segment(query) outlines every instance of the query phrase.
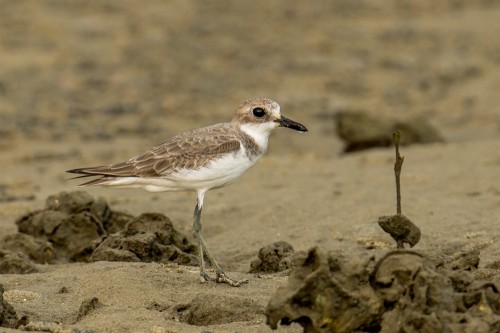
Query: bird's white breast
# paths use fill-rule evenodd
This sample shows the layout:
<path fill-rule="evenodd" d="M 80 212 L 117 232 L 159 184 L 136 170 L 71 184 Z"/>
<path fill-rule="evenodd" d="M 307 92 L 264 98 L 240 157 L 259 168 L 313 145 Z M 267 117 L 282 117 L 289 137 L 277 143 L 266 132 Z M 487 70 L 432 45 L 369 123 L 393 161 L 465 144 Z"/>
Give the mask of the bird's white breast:
<path fill-rule="evenodd" d="M 254 165 L 257 159 L 253 160 L 249 159 L 244 149 L 245 148 L 225 155 L 211 162 L 204 167 L 194 170 L 184 169 L 167 177 L 186 188 L 190 188 L 194 190 L 216 188 L 225 186 L 229 184 L 244 173 L 249 168 Z"/>

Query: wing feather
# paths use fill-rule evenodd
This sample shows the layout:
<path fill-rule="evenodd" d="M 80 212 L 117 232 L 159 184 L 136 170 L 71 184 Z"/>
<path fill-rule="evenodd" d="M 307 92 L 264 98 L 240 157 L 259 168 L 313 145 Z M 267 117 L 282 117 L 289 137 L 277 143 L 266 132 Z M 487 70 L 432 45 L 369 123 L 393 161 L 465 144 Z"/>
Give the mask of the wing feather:
<path fill-rule="evenodd" d="M 164 176 L 175 172 L 183 168 L 190 168 L 195 169 L 200 168 L 206 165 L 212 160 L 224 154 L 236 151 L 240 148 L 240 142 L 234 134 L 234 128 L 229 124 L 220 124 L 194 130 L 175 136 L 145 152 L 132 158 L 125 162 L 118 163 L 108 166 L 102 166 L 69 170 L 68 172 L 73 173 L 88 175 L 119 177 L 145 177 Z"/>

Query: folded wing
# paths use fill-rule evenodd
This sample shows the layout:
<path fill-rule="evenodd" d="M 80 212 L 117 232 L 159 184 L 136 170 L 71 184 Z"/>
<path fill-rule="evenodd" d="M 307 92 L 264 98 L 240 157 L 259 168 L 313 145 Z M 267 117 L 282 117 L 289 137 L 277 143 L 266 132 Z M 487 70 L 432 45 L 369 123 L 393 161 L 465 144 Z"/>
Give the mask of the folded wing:
<path fill-rule="evenodd" d="M 207 165 L 210 161 L 223 155 L 229 153 L 239 150 L 240 146 L 240 141 L 236 139 L 231 130 L 230 124 L 221 124 L 198 129 L 175 136 L 155 147 L 126 161 L 106 166 L 102 166 L 83 168 L 69 170 L 66 172 L 83 175 L 75 178 L 95 176 L 102 176 L 102 177 L 80 185 L 97 185 L 102 184 L 111 179 L 119 177 L 156 177 L 167 176 L 182 169 L 197 169 Z"/>

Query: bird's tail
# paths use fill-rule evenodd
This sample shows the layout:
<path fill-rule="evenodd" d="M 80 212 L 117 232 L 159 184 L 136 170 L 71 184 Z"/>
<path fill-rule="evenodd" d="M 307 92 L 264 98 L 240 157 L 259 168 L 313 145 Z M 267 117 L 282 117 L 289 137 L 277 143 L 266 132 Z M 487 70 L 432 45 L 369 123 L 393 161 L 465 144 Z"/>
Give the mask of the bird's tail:
<path fill-rule="evenodd" d="M 66 172 L 74 174 L 81 174 L 78 176 L 67 179 L 69 180 L 90 177 L 100 177 L 95 179 L 88 181 L 78 185 L 78 187 L 90 186 L 95 185 L 104 185 L 114 178 L 114 177 L 105 174 L 98 171 L 104 167 L 91 167 L 89 168 L 80 168 L 68 170 Z"/>

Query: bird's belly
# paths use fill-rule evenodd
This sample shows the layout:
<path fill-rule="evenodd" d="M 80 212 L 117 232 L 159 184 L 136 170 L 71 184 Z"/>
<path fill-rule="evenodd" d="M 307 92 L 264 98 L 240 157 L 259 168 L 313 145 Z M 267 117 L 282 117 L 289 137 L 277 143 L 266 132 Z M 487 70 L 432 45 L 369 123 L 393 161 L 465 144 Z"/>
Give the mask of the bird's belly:
<path fill-rule="evenodd" d="M 226 186 L 235 180 L 256 162 L 252 161 L 245 156 L 233 155 L 228 155 L 210 163 L 206 166 L 195 170 L 184 169 L 174 174 L 168 176 L 168 178 L 184 188 L 196 190 L 201 189 L 211 189 Z"/>
<path fill-rule="evenodd" d="M 160 177 L 121 177 L 107 184 L 116 187 L 142 188 L 150 192 L 173 191 L 183 191 L 190 190 L 194 191 L 218 188 L 228 185 L 234 181 L 256 162 L 256 159 L 250 160 L 245 154 L 230 154 L 216 160 L 201 168 L 195 169 L 182 169 L 174 173 Z"/>

